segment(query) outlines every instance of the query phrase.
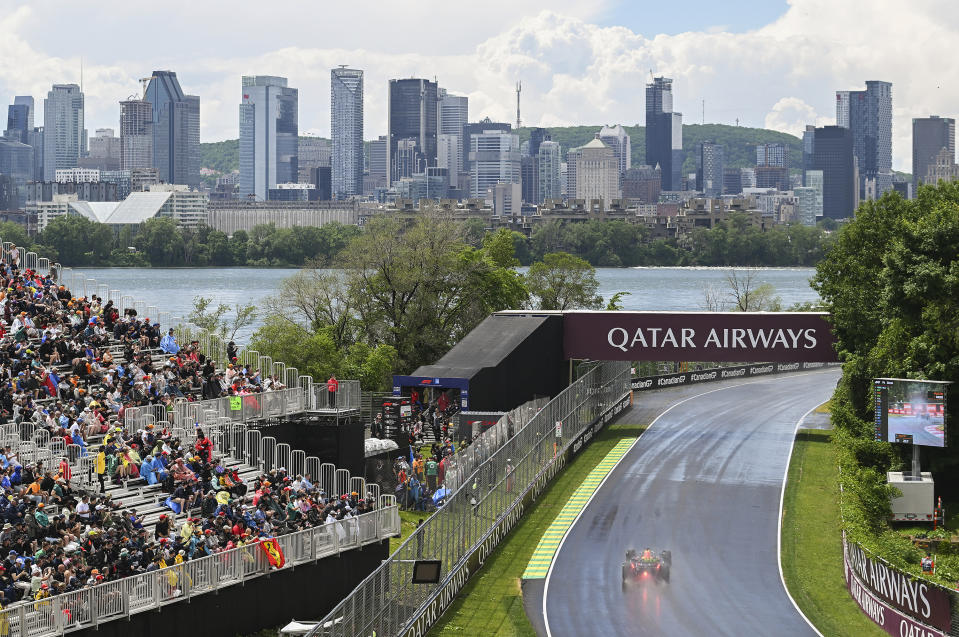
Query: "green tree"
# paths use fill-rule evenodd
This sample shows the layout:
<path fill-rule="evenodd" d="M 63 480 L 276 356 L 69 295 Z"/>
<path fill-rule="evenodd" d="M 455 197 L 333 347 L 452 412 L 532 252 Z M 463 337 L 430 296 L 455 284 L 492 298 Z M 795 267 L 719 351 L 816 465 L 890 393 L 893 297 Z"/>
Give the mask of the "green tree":
<path fill-rule="evenodd" d="M 114 247 L 114 235 L 109 226 L 94 222 L 81 215 L 70 214 L 54 218 L 46 227 L 40 237 L 42 243 L 51 246 L 56 252 L 59 260 L 63 265 L 74 266 L 106 263 Z"/>
<path fill-rule="evenodd" d="M 155 217 L 142 223 L 136 236 L 134 243 L 138 250 L 144 252 L 153 266 L 169 266 L 182 264 L 183 254 L 183 236 L 175 221 L 169 217 Z"/>
<path fill-rule="evenodd" d="M 526 284 L 530 294 L 531 309 L 550 310 L 597 309 L 602 306 L 602 297 L 597 294 L 598 286 L 594 268 L 583 259 L 564 252 L 558 252 L 545 255 L 544 260 L 532 264 L 526 276 Z"/>
<path fill-rule="evenodd" d="M 213 308 L 212 299 L 198 296 L 193 299 L 193 307 L 188 317 L 189 321 L 204 331 L 218 335 L 225 340 L 230 341 L 234 339 L 238 331 L 253 324 L 256 319 L 257 308 L 255 304 L 236 304 L 232 307 L 222 303 Z"/>

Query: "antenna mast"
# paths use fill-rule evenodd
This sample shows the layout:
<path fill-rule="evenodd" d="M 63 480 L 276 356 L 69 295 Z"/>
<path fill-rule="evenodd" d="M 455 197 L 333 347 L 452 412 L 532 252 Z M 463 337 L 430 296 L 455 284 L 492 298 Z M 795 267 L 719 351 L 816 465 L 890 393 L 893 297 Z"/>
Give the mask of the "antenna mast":
<path fill-rule="evenodd" d="M 522 87 L 521 86 L 521 82 L 517 82 L 516 87 L 516 124 L 515 128 L 517 129 L 521 128 L 522 124 L 520 113 L 520 96 Z"/>

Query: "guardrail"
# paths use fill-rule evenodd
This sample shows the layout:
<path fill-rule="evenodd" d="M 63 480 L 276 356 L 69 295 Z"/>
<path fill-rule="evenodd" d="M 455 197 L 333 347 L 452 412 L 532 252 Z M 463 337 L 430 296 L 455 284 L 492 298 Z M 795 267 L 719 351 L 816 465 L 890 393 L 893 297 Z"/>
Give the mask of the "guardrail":
<path fill-rule="evenodd" d="M 737 378 L 754 377 L 823 368 L 829 366 L 839 365 L 839 363 L 806 362 L 802 363 L 778 363 L 766 362 L 758 363 L 740 364 L 733 366 L 681 372 L 654 376 L 631 378 L 631 386 L 634 391 L 644 391 L 668 388 L 680 385 L 693 384 Z"/>
<path fill-rule="evenodd" d="M 629 404 L 629 364 L 620 362 L 606 362 L 596 366 L 551 401 L 464 481 L 464 486 L 448 497 L 442 509 L 424 522 L 387 561 L 369 576 L 321 622 L 323 637 L 364 637 L 371 635 L 423 634 L 447 606 L 472 573 L 476 562 L 480 563 L 522 515 L 525 503 L 532 495 L 541 491 L 565 462 L 567 448 L 582 443 L 582 437 L 598 423 Z M 411 584 L 413 565 L 416 559 L 441 559 L 441 578 L 439 584 Z M 310 635 L 321 635 L 319 626 Z"/>
<path fill-rule="evenodd" d="M 287 563 L 282 570 L 272 569 L 262 548 L 257 544 L 247 545 L 162 569 L 35 601 L 25 601 L 0 611 L 0 634 L 13 637 L 48 637 L 87 628 L 142 612 L 156 609 L 229 587 L 269 573 L 282 573 L 286 568 L 314 561 L 391 537 L 400 533 L 400 519 L 393 495 L 380 496 L 381 507 L 377 510 L 351 518 L 277 537 Z"/>

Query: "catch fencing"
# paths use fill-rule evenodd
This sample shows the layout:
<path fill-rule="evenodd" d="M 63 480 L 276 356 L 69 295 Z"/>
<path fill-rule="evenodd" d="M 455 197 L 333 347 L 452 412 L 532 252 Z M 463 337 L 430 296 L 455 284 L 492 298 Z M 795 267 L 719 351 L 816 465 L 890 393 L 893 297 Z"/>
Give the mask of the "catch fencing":
<path fill-rule="evenodd" d="M 277 542 L 284 554 L 286 565 L 280 570 L 271 567 L 264 551 L 258 544 L 247 545 L 158 570 L 35 601 L 27 601 L 0 611 L 0 634 L 12 637 L 46 637 L 98 626 L 104 623 L 154 609 L 246 582 L 251 579 L 328 557 L 400 534 L 400 519 L 394 496 L 384 495 L 379 498 L 380 508 L 368 513 L 277 537 Z"/>
<path fill-rule="evenodd" d="M 565 450 L 585 432 L 628 403 L 630 388 L 630 367 L 624 362 L 605 362 L 597 365 L 532 416 L 526 425 L 487 458 L 477 457 L 478 466 L 470 473 L 456 492 L 449 496 L 441 509 L 421 525 L 388 560 L 369 576 L 309 634 L 324 637 L 364 637 L 375 634 L 382 637 L 409 634 L 422 634 L 443 611 L 472 572 L 471 561 L 482 560 L 522 514 L 524 504 L 533 492 L 543 488 L 565 461 Z M 438 584 L 412 584 L 413 564 L 418 559 L 441 560 L 441 576 Z"/>

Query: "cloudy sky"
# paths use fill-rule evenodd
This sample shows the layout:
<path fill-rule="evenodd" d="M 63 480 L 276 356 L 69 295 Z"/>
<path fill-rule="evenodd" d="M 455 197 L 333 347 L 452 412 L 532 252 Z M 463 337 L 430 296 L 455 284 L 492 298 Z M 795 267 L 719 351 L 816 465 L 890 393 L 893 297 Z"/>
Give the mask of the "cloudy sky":
<path fill-rule="evenodd" d="M 0 0 L 0 104 L 10 103 L 16 94 L 44 97 L 52 83 L 79 82 L 82 57 L 88 128 L 117 127 L 120 101 L 141 90 L 138 80 L 158 68 L 175 70 L 186 92 L 201 95 L 202 141 L 236 138 L 241 74 L 283 75 L 300 91 L 300 133 L 329 134 L 329 69 L 341 63 L 365 70 L 365 137 L 386 133 L 386 94 L 389 77 L 434 77 L 451 92 L 470 95 L 470 118 L 515 119 L 514 82 L 522 80 L 523 121 L 529 125 L 644 123 L 644 85 L 651 72 L 673 77 L 675 106 L 689 123 L 704 121 L 769 127 L 798 135 L 806 123 L 834 124 L 835 89 L 860 89 L 868 78 L 893 82 L 893 156 L 896 169 L 911 169 L 911 117 L 932 115 L 959 116 L 959 13 L 952 2 L 936 0 L 738 0 L 734 3 L 694 0 L 680 2 L 487 0 L 480 4 L 442 0 L 342 2 L 236 0 L 229 2 L 168 0 L 163 2 L 33 0 L 29 3 Z"/>

